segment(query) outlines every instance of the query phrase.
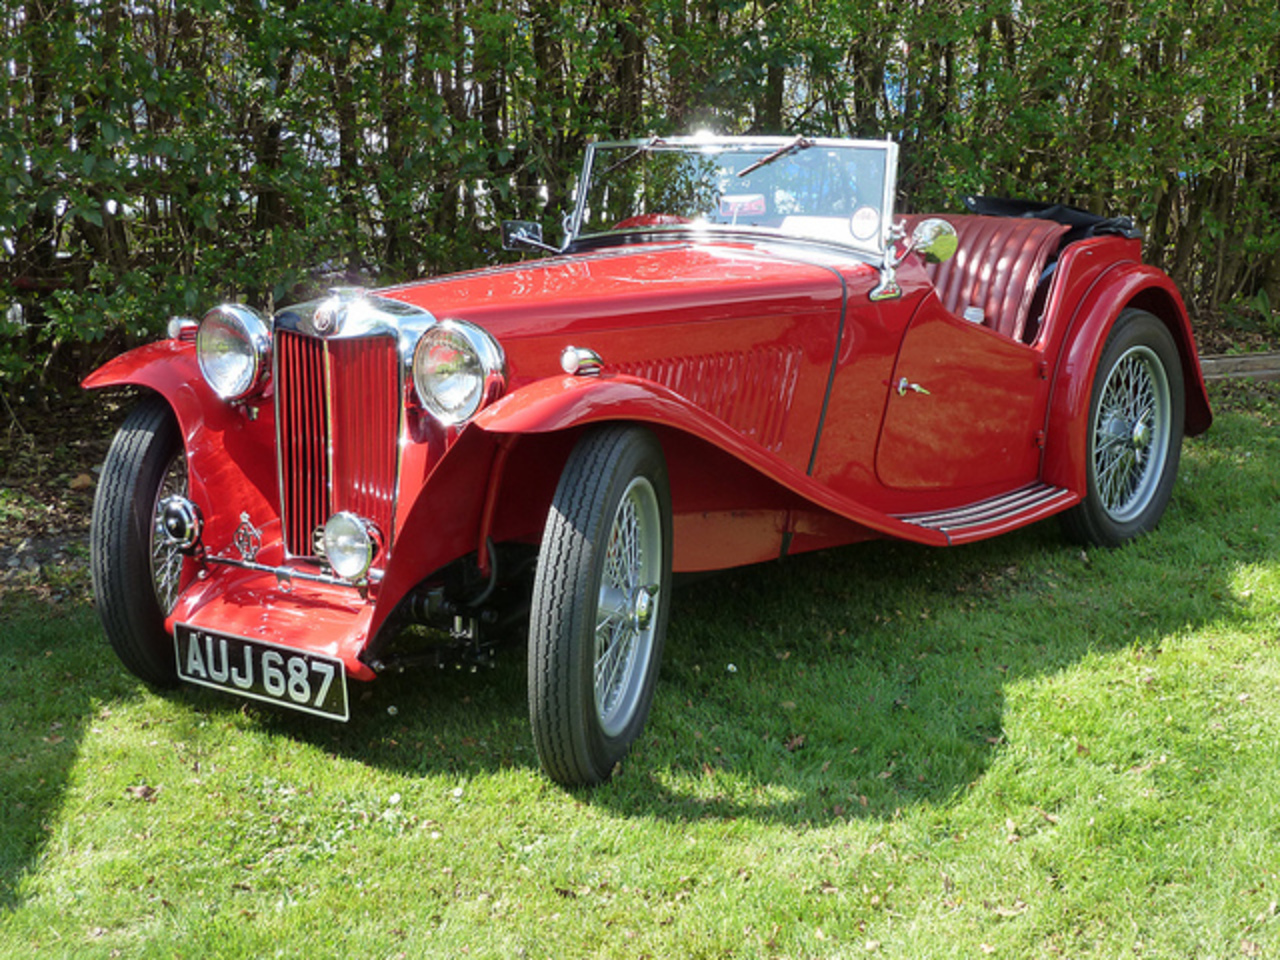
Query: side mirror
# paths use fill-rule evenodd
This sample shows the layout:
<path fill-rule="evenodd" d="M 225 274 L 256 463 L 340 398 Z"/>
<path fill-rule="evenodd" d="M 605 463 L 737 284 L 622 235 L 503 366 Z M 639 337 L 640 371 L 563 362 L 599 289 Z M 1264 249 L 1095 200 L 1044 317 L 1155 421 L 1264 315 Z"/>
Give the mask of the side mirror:
<path fill-rule="evenodd" d="M 532 249 L 553 252 L 560 252 L 543 241 L 542 227 L 539 223 L 531 221 L 508 220 L 502 222 L 502 245 L 504 250 L 513 251 L 523 251 Z"/>
<path fill-rule="evenodd" d="M 909 248 L 919 254 L 928 263 L 943 263 L 955 255 L 958 245 L 958 237 L 954 226 L 944 219 L 938 218 L 929 218 L 918 223 L 913 232 Z"/>
<path fill-rule="evenodd" d="M 905 222 L 893 226 L 889 235 L 889 246 L 881 265 L 879 282 L 869 295 L 872 301 L 895 299 L 903 294 L 896 278 L 896 269 L 910 252 L 916 252 L 928 263 L 942 263 L 954 256 L 958 247 L 958 237 L 954 226 L 943 218 L 927 218 L 917 224 L 909 240 L 900 250 L 896 250 L 898 242 L 905 239 Z"/>

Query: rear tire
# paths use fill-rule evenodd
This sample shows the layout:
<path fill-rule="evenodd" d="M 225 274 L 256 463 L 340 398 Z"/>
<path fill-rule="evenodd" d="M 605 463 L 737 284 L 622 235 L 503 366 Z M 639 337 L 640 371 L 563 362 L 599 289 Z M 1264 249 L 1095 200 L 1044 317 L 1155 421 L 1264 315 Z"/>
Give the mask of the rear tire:
<path fill-rule="evenodd" d="M 670 603 L 671 577 L 671 508 L 665 460 L 658 441 L 647 429 L 621 424 L 586 433 L 568 458 L 549 512 L 536 572 L 530 625 L 528 681 L 531 725 L 541 763 L 549 777 L 567 786 L 593 785 L 607 780 L 645 725 L 658 675 Z"/>
<path fill-rule="evenodd" d="M 1082 544 L 1115 547 L 1156 528 L 1170 498 L 1177 473 L 1184 426 L 1185 391 L 1180 355 L 1170 332 L 1161 321 L 1149 313 L 1130 309 L 1121 313 L 1105 345 L 1092 386 L 1086 455 L 1088 488 L 1082 502 L 1063 514 L 1063 527 L 1068 537 Z"/>
<path fill-rule="evenodd" d="M 186 461 L 178 425 L 166 401 L 156 395 L 143 400 L 124 420 L 109 450 L 95 498 L 91 530 L 91 568 L 97 608 L 107 639 L 127 669 L 145 682 L 162 688 L 177 684 L 174 641 L 165 630 L 164 620 L 176 601 L 183 556 L 157 536 L 157 505 L 165 496 L 187 493 Z"/>

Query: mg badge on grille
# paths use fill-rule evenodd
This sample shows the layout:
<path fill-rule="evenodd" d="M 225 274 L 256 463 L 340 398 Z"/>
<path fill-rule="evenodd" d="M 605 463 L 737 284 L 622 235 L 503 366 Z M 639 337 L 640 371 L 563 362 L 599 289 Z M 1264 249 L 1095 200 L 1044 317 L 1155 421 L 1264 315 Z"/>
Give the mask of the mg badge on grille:
<path fill-rule="evenodd" d="M 340 325 L 341 318 L 344 307 L 336 298 L 330 298 L 322 303 L 316 310 L 313 316 L 312 325 L 316 333 L 323 335 L 336 333 Z"/>
<path fill-rule="evenodd" d="M 323 559 L 327 556 L 324 546 L 324 525 L 316 527 L 312 533 L 312 546 L 314 556 Z"/>

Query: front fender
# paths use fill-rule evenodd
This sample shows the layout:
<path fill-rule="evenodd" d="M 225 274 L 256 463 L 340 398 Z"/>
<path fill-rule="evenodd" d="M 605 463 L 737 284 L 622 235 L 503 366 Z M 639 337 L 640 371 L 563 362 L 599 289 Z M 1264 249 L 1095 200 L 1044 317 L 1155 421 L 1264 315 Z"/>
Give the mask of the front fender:
<path fill-rule="evenodd" d="M 1187 311 L 1175 284 L 1160 270 L 1140 263 L 1130 262 L 1115 265 L 1097 280 L 1077 308 L 1055 370 L 1046 426 L 1046 444 L 1043 474 L 1045 482 L 1083 493 L 1087 487 L 1088 418 L 1094 378 L 1103 348 L 1112 329 L 1123 310 L 1130 308 L 1142 309 L 1158 317 L 1169 329 L 1180 352 L 1185 392 L 1185 434 L 1195 436 L 1207 430 L 1213 419 Z"/>
<path fill-rule="evenodd" d="M 186 437 L 196 423 L 215 420 L 228 413 L 229 407 L 209 389 L 199 370 L 194 345 L 170 339 L 147 344 L 128 351 L 108 361 L 83 380 L 82 385 L 86 390 L 128 386 L 146 387 L 167 399 Z"/>
<path fill-rule="evenodd" d="M 205 541 L 213 547 L 230 542 L 241 512 L 248 512 L 268 536 L 278 526 L 276 461 L 274 443 L 274 408 L 268 400 L 259 407 L 227 404 L 208 387 L 198 368 L 194 345 L 170 339 L 142 346 L 114 358 L 90 374 L 81 384 L 87 389 L 135 386 L 156 392 L 167 401 L 178 422 L 188 460 L 189 496 L 201 509 L 206 519 Z"/>
<path fill-rule="evenodd" d="M 540 380 L 505 397 L 482 412 L 475 420 L 476 427 L 491 433 L 548 433 L 599 422 L 622 420 L 698 423 L 704 431 L 716 432 L 718 424 L 726 434 L 733 434 L 720 421 L 690 404 L 675 392 L 657 383 L 626 375 L 593 377 L 567 376 Z"/>
<path fill-rule="evenodd" d="M 556 433 L 607 421 L 632 421 L 651 425 L 659 434 L 675 432 L 729 458 L 778 490 L 777 505 L 788 508 L 800 505 L 829 512 L 881 535 L 940 545 L 947 542 L 944 534 L 905 522 L 840 495 L 661 384 L 631 376 L 620 375 L 595 377 L 553 377 L 528 385 L 485 410 L 474 420 L 474 426 L 490 434 L 539 434 Z M 702 479 L 727 489 L 729 482 L 712 478 L 710 469 Z M 673 497 L 678 501 L 688 493 L 673 489 Z M 694 491 L 693 495 L 705 503 L 709 498 Z M 725 463 L 721 455 L 714 462 Z"/>

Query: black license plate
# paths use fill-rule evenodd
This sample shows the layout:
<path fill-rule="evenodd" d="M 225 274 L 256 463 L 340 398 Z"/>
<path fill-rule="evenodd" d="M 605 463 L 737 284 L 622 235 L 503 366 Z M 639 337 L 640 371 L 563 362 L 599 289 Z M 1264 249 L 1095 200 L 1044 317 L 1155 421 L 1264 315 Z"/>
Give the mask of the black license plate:
<path fill-rule="evenodd" d="M 185 681 L 301 711 L 343 721 L 349 718 L 345 665 L 338 659 L 263 642 L 211 632 L 179 623 L 174 629 L 178 675 Z"/>

